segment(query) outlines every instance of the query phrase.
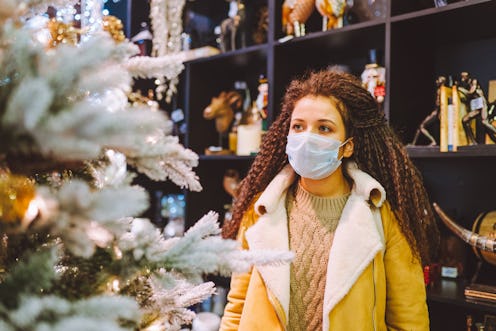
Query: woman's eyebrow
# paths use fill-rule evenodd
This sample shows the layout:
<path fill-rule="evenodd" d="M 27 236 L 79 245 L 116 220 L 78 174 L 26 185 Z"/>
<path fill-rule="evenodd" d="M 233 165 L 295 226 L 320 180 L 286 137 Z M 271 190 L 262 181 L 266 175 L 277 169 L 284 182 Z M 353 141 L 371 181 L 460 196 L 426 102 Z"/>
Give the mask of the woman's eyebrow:
<path fill-rule="evenodd" d="M 336 122 L 334 120 L 330 119 L 319 119 L 318 122 L 328 122 L 333 124 L 336 125 Z"/>

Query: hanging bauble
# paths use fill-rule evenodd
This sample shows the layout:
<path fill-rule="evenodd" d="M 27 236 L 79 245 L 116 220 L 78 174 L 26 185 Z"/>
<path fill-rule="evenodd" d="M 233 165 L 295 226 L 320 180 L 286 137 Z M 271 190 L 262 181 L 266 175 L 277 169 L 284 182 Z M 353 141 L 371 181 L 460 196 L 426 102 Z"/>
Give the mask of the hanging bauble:
<path fill-rule="evenodd" d="M 14 227 L 20 224 L 26 216 L 31 203 L 35 196 L 35 188 L 33 180 L 23 176 L 6 173 L 0 173 L 0 226 L 3 225 Z"/>

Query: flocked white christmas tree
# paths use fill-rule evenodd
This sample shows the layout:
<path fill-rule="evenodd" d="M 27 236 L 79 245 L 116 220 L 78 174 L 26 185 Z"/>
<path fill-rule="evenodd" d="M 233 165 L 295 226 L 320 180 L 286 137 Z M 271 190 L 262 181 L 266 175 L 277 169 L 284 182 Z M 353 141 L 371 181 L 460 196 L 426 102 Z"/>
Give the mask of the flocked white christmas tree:
<path fill-rule="evenodd" d="M 49 28 L 35 24 L 48 7 L 69 8 L 75 1 L 15 0 L 0 0 L 0 319 L 0 331 L 86 330 L 178 330 L 193 320 L 194 312 L 188 308 L 215 293 L 214 283 L 202 281 L 205 274 L 229 275 L 233 271 L 246 271 L 254 264 L 285 263 L 292 257 L 288 252 L 243 252 L 236 241 L 221 239 L 216 212 L 207 214 L 179 238 L 166 239 L 148 219 L 137 218 L 148 206 L 148 194 L 143 188 L 132 184 L 133 175 L 127 165 L 155 180 L 171 180 L 183 188 L 200 191 L 201 187 L 193 169 L 198 163 L 197 155 L 179 144 L 177 137 L 171 136 L 171 123 L 165 114 L 144 104 L 136 105 L 128 102 L 133 77 L 154 77 L 160 80 L 161 92 L 170 97 L 185 58 L 175 48 L 167 49 L 156 40 L 154 58 L 137 57 L 138 49 L 126 40 L 119 42 L 103 29 L 74 31 L 68 24 Z M 162 35 L 158 40 L 173 40 L 180 30 L 176 30 L 184 1 L 153 0 L 151 4 L 155 32 Z M 55 42 L 48 32 L 53 32 L 61 38 Z M 75 32 L 80 38 L 78 42 L 70 44 Z"/>

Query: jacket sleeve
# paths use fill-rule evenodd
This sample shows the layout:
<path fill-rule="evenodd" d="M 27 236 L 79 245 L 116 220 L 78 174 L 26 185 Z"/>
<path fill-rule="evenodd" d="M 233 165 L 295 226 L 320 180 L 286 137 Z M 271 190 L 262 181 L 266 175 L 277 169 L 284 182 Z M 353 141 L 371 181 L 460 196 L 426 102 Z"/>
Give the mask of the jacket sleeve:
<path fill-rule="evenodd" d="M 386 248 L 384 257 L 384 261 L 386 272 L 386 322 L 388 330 L 429 331 L 429 321 L 428 310 L 426 300 L 426 293 L 421 262 L 413 255 L 412 250 L 401 230 L 394 214 L 387 203 L 386 203 L 381 212 L 383 220 Z"/>
<path fill-rule="evenodd" d="M 246 273 L 233 273 L 231 277 L 230 289 L 227 298 L 227 302 L 221 322 L 219 331 L 238 330 L 239 325 L 247 291 L 251 276 L 251 270 Z M 243 249 L 248 249 L 248 245 L 245 236 L 245 232 L 249 227 L 255 223 L 257 218 L 253 210 L 253 204 L 244 216 L 241 222 L 240 229 L 237 236 L 237 240 L 241 242 Z"/>

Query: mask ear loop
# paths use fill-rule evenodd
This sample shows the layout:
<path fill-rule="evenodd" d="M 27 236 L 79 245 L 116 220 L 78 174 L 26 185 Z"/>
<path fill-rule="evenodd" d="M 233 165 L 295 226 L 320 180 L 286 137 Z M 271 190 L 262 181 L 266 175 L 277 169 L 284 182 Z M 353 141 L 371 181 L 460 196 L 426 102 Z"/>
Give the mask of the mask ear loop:
<path fill-rule="evenodd" d="M 350 137 L 348 138 L 340 144 L 339 148 L 340 150 L 342 146 L 343 147 L 349 142 L 353 140 L 353 137 Z M 341 154 L 341 157 L 338 159 L 341 160 L 344 158 L 344 147 L 343 150 Z"/>

